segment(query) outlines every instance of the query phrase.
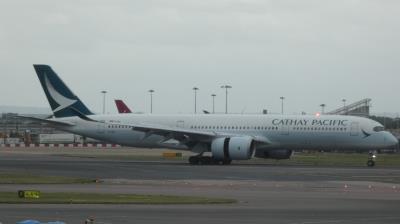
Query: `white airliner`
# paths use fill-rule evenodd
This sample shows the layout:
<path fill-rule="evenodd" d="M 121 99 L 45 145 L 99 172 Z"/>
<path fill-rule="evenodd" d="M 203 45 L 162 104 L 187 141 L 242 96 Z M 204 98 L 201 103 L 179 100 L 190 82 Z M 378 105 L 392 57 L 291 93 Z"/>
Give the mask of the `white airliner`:
<path fill-rule="evenodd" d="M 296 149 L 311 150 L 328 150 L 332 149 L 349 150 L 366 150 L 371 151 L 380 149 L 395 148 L 399 141 L 380 124 L 372 120 L 360 117 L 328 115 L 314 116 L 298 115 L 216 115 L 212 114 L 202 115 L 169 115 L 135 114 L 94 115 L 82 102 L 64 83 L 49 65 L 34 65 L 37 74 L 53 112 L 55 118 L 47 119 L 41 119 L 30 117 L 24 118 L 42 122 L 68 132 L 126 146 L 153 148 L 170 148 L 184 150 L 190 150 L 199 154 L 189 158 L 190 164 L 202 164 L 206 163 L 223 164 L 230 164 L 232 160 L 247 160 L 253 157 L 281 159 L 288 159 Z M 374 163 L 372 160 L 367 162 L 372 167 Z M 206 152 L 213 156 L 203 156 Z"/>

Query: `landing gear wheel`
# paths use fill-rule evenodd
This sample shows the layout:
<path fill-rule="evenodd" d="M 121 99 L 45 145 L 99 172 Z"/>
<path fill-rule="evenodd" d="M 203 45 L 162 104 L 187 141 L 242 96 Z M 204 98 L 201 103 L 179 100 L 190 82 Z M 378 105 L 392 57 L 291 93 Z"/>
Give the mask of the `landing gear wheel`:
<path fill-rule="evenodd" d="M 370 167 L 376 166 L 375 165 L 375 161 L 372 160 L 368 160 L 367 162 L 367 166 Z"/>
<path fill-rule="evenodd" d="M 203 156 L 199 158 L 199 163 L 202 165 L 213 165 L 215 164 L 215 160 L 211 157 L 207 156 Z"/>
<path fill-rule="evenodd" d="M 189 163 L 192 165 L 198 165 L 200 161 L 199 157 L 197 156 L 193 156 L 189 157 Z"/>
<path fill-rule="evenodd" d="M 232 161 L 233 160 L 228 159 L 224 159 L 222 162 L 223 165 L 230 165 Z"/>
<path fill-rule="evenodd" d="M 189 164 L 192 165 L 220 165 L 218 164 L 226 165 L 230 165 L 232 161 L 233 160 L 228 159 L 220 160 L 212 158 L 214 157 L 206 156 L 200 156 L 196 155 L 198 156 L 193 156 L 189 157 Z"/>
<path fill-rule="evenodd" d="M 376 157 L 375 152 L 371 151 L 368 153 L 368 158 L 367 165 L 368 167 L 372 167 L 375 166 L 375 161 Z"/>

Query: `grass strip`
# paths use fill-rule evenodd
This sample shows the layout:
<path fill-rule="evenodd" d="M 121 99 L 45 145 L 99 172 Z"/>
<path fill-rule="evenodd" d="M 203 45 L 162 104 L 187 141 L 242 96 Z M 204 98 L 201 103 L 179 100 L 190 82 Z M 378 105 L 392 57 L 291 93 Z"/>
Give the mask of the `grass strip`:
<path fill-rule="evenodd" d="M 215 198 L 202 197 L 180 196 L 156 195 L 120 194 L 109 194 L 87 193 L 72 193 L 68 192 L 50 193 L 41 193 L 40 199 L 31 199 L 19 198 L 16 192 L 0 192 L 0 203 L 5 204 L 223 204 L 236 203 L 236 200 L 231 199 Z"/>
<path fill-rule="evenodd" d="M 80 178 L 69 177 L 57 176 L 45 176 L 35 175 L 27 173 L 0 173 L 0 184 L 75 184 L 94 183 L 94 179 Z"/>

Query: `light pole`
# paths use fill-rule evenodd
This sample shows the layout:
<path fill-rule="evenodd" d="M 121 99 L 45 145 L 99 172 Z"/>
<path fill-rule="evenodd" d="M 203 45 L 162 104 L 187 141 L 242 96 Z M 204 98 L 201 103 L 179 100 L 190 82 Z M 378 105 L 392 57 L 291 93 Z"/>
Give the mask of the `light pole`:
<path fill-rule="evenodd" d="M 281 101 L 281 114 L 285 113 L 284 112 L 284 101 L 285 97 L 282 96 L 280 97 Z"/>
<path fill-rule="evenodd" d="M 326 113 L 324 111 L 326 104 L 322 104 L 320 105 L 321 107 L 321 114 L 322 114 Z"/>
<path fill-rule="evenodd" d="M 150 101 L 151 99 L 150 106 L 150 113 L 154 112 L 153 111 L 153 93 L 156 92 L 152 89 L 151 88 L 148 92 L 150 93 Z"/>
<path fill-rule="evenodd" d="M 229 89 L 233 87 L 229 85 L 224 85 L 222 86 L 221 87 L 221 88 L 225 88 L 226 96 L 225 112 L 226 115 L 228 112 L 228 89 Z"/>
<path fill-rule="evenodd" d="M 193 87 L 194 93 L 194 109 L 195 115 L 197 112 L 197 91 L 200 89 L 196 87 Z"/>
<path fill-rule="evenodd" d="M 211 97 L 212 95 L 213 103 L 213 108 L 212 106 L 213 110 L 213 115 L 215 112 L 215 100 L 216 94 L 212 94 Z"/>
<path fill-rule="evenodd" d="M 106 95 L 107 91 L 105 90 L 101 91 L 101 92 L 103 95 L 103 109 L 102 113 L 105 114 L 105 103 Z"/>

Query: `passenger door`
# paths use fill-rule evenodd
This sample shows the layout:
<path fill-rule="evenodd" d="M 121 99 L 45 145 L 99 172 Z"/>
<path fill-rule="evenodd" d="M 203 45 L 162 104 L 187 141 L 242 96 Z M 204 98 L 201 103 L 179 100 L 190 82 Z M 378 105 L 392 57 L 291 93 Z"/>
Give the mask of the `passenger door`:
<path fill-rule="evenodd" d="M 96 127 L 97 131 L 96 129 L 97 134 L 99 134 L 103 135 L 105 132 L 105 126 L 106 128 L 104 121 L 101 121 L 97 123 L 97 129 Z"/>
<path fill-rule="evenodd" d="M 281 125 L 280 129 L 281 128 L 280 132 L 281 134 L 282 135 L 289 135 L 289 126 L 287 125 Z"/>
<path fill-rule="evenodd" d="M 359 123 L 357 122 L 352 122 L 350 128 L 350 135 L 353 136 L 358 136 L 359 134 L 359 129 L 360 131 L 359 127 Z"/>

